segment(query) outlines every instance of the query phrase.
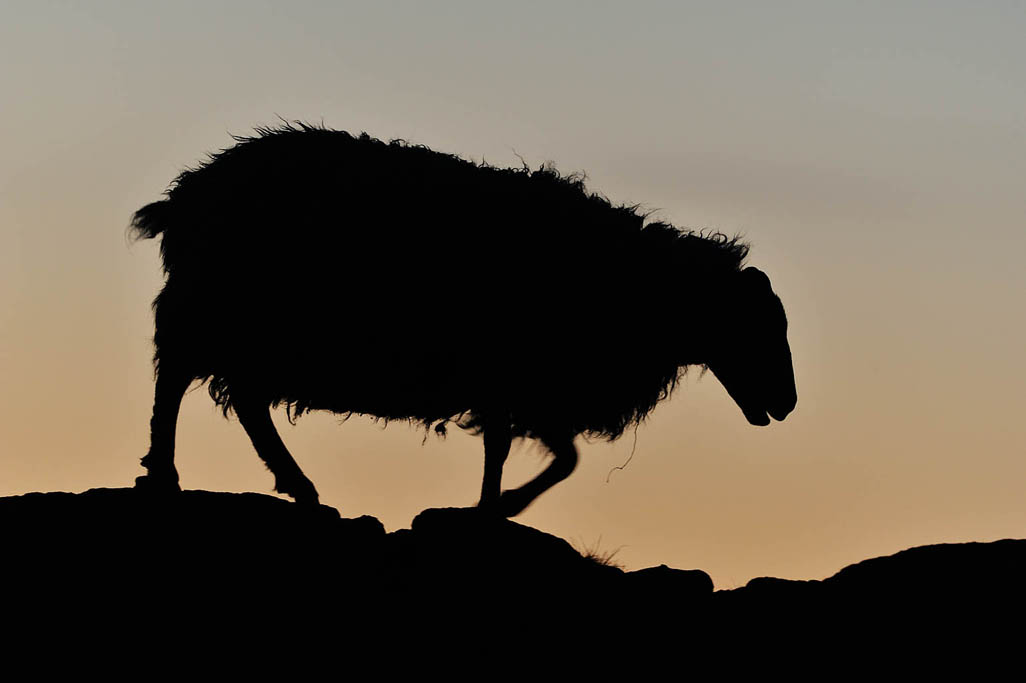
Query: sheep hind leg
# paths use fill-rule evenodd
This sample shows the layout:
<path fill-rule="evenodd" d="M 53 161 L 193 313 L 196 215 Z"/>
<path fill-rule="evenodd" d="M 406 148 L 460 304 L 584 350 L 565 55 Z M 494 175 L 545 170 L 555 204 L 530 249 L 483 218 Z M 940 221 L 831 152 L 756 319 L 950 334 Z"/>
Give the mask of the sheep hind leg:
<path fill-rule="evenodd" d="M 536 498 L 556 484 L 566 479 L 576 469 L 578 454 L 573 442 L 573 436 L 557 438 L 541 438 L 554 457 L 553 462 L 539 475 L 519 488 L 506 491 L 502 493 L 499 500 L 498 509 L 503 516 L 510 517 L 517 515 L 529 506 Z"/>
<path fill-rule="evenodd" d="M 502 470 L 509 453 L 512 438 L 510 422 L 508 416 L 486 418 L 483 432 L 485 455 L 484 475 L 482 484 L 481 497 L 477 507 L 490 512 L 497 511 L 500 498 Z"/>
<path fill-rule="evenodd" d="M 153 412 L 151 420 L 150 449 L 140 462 L 148 472 L 135 480 L 135 488 L 157 492 L 174 492 L 180 490 L 178 473 L 174 464 L 176 428 L 180 407 L 184 394 L 193 380 L 193 376 L 170 363 L 164 362 L 159 365 L 156 380 Z"/>
<path fill-rule="evenodd" d="M 233 398 L 232 406 L 258 454 L 275 477 L 275 491 L 291 496 L 299 505 L 319 505 L 319 496 L 312 482 L 306 477 L 285 446 L 273 423 L 267 403 L 263 403 L 245 398 Z"/>

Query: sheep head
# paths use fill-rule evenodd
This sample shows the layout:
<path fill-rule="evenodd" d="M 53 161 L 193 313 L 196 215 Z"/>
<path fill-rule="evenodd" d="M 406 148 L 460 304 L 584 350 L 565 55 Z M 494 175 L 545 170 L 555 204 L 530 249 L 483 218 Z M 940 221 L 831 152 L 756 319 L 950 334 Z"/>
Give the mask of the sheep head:
<path fill-rule="evenodd" d="M 759 426 L 769 425 L 771 417 L 779 421 L 784 419 L 795 407 L 797 398 L 790 348 L 787 339 L 787 320 L 782 303 L 773 291 L 768 277 L 760 270 L 750 267 L 739 272 L 725 302 L 720 324 L 711 345 L 707 366 L 720 381 L 751 424 Z"/>

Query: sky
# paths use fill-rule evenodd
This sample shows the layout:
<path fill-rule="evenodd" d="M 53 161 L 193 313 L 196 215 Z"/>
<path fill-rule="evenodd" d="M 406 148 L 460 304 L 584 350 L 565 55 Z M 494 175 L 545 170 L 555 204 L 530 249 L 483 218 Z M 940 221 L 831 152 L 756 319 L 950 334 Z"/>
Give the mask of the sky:
<path fill-rule="evenodd" d="M 1026 422 L 1019 415 L 1026 378 L 1026 273 L 1026 192 L 1026 5 L 1019 2 L 387 2 L 68 2 L 1 0 L 0 11 L 0 495 L 132 485 L 146 451 L 153 385 L 151 301 L 162 285 L 156 242 L 128 243 L 125 231 L 132 211 L 158 198 L 174 175 L 261 125 L 297 119 L 386 139 L 401 138 L 497 166 L 552 162 L 561 170 L 586 172 L 589 186 L 618 203 L 638 203 L 676 226 L 741 234 L 752 246 L 749 262 L 768 273 L 787 310 L 800 402 L 786 422 L 750 427 L 713 375 L 693 372 L 637 431 L 613 443 L 579 441 L 579 470 L 516 519 L 636 569 L 661 564 L 709 571 L 718 589 L 738 587 L 754 577 L 825 578 L 849 563 L 919 545 L 1026 537 Z M 484 461 L 480 439 L 452 430 L 444 442 L 407 426 L 317 413 L 292 426 L 275 414 L 283 438 L 326 502 L 347 516 L 374 515 L 390 530 L 406 527 L 421 509 L 475 503 Z M 224 420 L 202 388 L 187 394 L 179 423 L 177 461 L 184 488 L 271 493 L 272 481 L 236 420 Z M 523 443 L 511 455 L 503 482 L 509 488 L 533 476 L 547 461 L 539 448 Z M 581 333 L 600 335 L 606 326 L 631 324 L 623 320 L 580 320 Z"/>

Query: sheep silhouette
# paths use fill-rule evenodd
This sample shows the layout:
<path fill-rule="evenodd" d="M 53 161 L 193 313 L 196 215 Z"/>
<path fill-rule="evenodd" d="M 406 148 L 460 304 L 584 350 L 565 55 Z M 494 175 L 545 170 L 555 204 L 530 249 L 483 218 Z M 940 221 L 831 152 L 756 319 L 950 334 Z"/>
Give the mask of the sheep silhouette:
<path fill-rule="evenodd" d="M 496 168 L 418 146 L 297 123 L 258 130 L 174 179 L 164 199 L 136 211 L 130 229 L 137 238 L 162 237 L 160 247 L 167 282 L 155 300 L 155 391 L 150 447 L 137 488 L 179 490 L 174 454 L 176 423 L 183 394 L 194 381 L 204 382 L 226 417 L 233 410 L 275 479 L 275 489 L 300 503 L 317 504 L 319 494 L 289 453 L 272 423 L 269 409 L 284 405 L 291 421 L 311 409 L 415 422 L 442 433 L 450 423 L 484 436 L 485 466 L 479 506 L 500 515 L 515 516 L 545 491 L 571 474 L 577 463 L 576 436 L 616 439 L 669 396 L 688 366 L 705 366 L 719 379 L 753 425 L 784 419 L 797 402 L 784 310 L 763 272 L 743 267 L 748 245 L 718 233 L 706 235 L 647 220 L 636 206 L 617 206 L 586 189 L 582 176 L 563 176 L 552 168 Z M 522 487 L 501 493 L 501 476 L 512 438 L 536 438 L 555 457 L 546 470 Z"/>

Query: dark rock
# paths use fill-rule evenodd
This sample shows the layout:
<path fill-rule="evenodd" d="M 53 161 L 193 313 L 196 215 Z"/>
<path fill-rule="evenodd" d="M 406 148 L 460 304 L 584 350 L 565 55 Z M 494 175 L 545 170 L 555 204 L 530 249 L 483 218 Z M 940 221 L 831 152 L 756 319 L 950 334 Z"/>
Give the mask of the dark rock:
<path fill-rule="evenodd" d="M 736 628 L 740 638 L 762 634 L 825 634 L 880 625 L 903 629 L 928 624 L 951 629 L 967 623 L 983 624 L 992 612 L 1019 612 L 1025 603 L 1022 577 L 1026 574 L 1026 541 L 1013 540 L 920 547 L 853 565 L 822 581 L 795 581 L 761 576 L 739 589 L 715 592 L 706 572 L 658 566 L 631 572 L 583 556 L 559 537 L 472 509 L 431 509 L 417 515 L 410 528 L 388 534 L 375 518 L 342 519 L 331 507 L 306 507 L 268 496 L 190 491 L 172 495 L 151 495 L 132 489 L 96 489 L 81 493 L 35 493 L 0 499 L 2 577 L 6 614 L 114 614 L 122 625 L 182 615 L 216 629 L 220 621 L 263 625 L 330 614 L 367 624 L 377 618 L 382 629 L 393 628 L 399 616 L 416 614 L 426 623 L 448 618 L 466 624 L 494 624 L 501 614 L 507 626 L 545 621 L 548 627 L 585 626 L 579 633 L 597 633 L 609 623 L 629 623 L 634 630 L 678 637 L 687 631 L 717 633 Z"/>
<path fill-rule="evenodd" d="M 677 610 L 703 602 L 711 598 L 714 586 L 711 577 L 702 570 L 685 570 L 670 568 L 666 564 L 625 573 L 626 592 L 635 599 L 659 611 Z"/>
<path fill-rule="evenodd" d="M 707 573 L 701 570 L 684 570 L 671 568 L 664 564 L 655 567 L 651 567 L 626 573 L 633 584 L 641 586 L 650 586 L 661 589 L 673 589 L 697 595 L 712 593 L 713 589 L 713 582 Z"/>

